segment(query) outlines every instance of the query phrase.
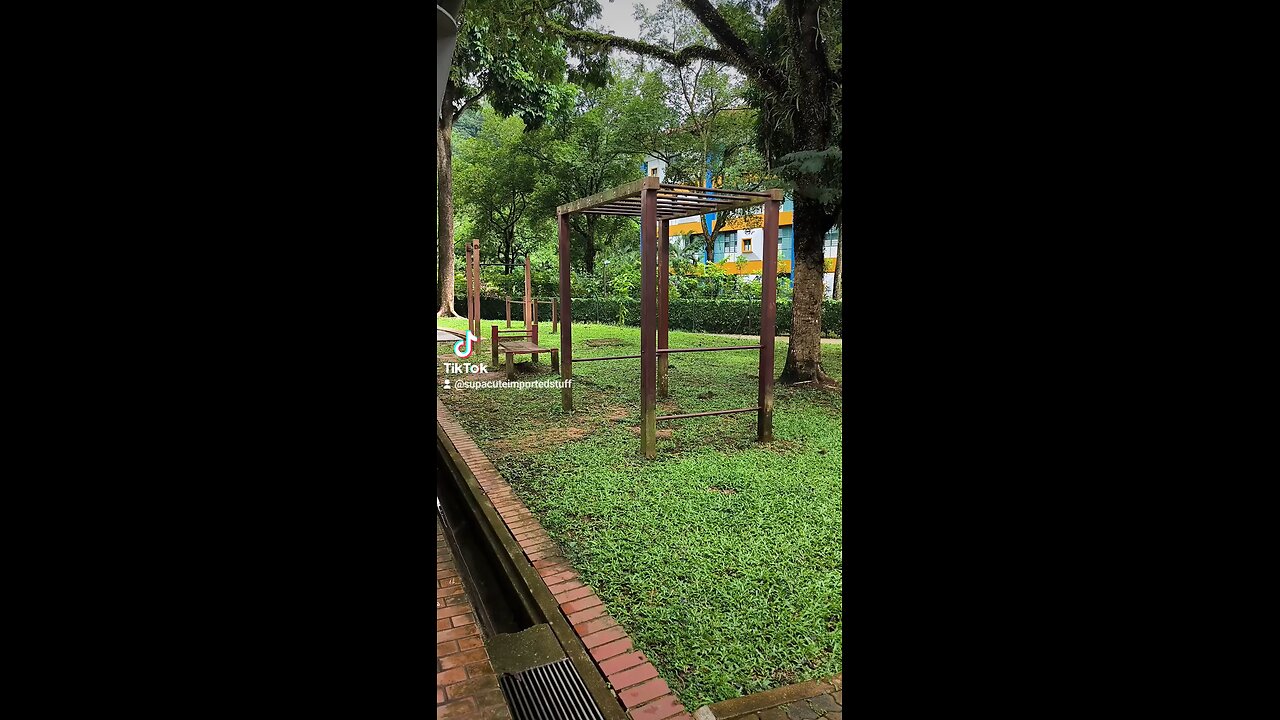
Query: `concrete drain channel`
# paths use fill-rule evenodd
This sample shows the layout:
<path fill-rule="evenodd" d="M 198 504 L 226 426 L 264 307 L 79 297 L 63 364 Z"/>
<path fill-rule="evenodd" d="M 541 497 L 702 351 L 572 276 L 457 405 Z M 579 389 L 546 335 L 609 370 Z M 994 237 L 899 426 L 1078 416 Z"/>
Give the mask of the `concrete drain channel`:
<path fill-rule="evenodd" d="M 490 660 L 513 720 L 625 720 L 624 711 L 573 629 L 561 614 L 558 604 L 499 517 L 466 464 L 442 429 L 437 425 L 437 519 L 444 524 L 444 534 L 454 554 L 465 591 L 472 602 Z"/>

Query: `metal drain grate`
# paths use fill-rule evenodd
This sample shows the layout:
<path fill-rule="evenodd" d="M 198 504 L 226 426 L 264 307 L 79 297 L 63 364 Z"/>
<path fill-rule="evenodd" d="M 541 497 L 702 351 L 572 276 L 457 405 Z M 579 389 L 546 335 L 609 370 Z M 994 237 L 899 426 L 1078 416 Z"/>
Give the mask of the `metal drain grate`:
<path fill-rule="evenodd" d="M 591 698 L 576 670 L 568 659 L 564 658 L 555 662 L 516 673 L 504 675 L 499 678 L 500 685 L 515 720 L 604 720 L 602 715 Z"/>

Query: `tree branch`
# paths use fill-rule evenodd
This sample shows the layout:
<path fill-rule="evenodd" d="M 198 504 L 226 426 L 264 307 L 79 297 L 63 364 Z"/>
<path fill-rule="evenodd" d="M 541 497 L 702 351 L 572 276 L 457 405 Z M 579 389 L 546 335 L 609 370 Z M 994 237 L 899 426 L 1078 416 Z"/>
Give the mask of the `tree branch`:
<path fill-rule="evenodd" d="M 476 101 L 488 91 L 489 87 L 486 82 L 475 95 L 465 101 L 461 107 L 454 113 L 453 118 L 454 122 L 456 122 L 466 110 L 470 108 Z"/>
<path fill-rule="evenodd" d="M 756 78 L 770 90 L 780 92 L 786 85 L 785 77 L 773 67 L 767 65 L 737 37 L 714 9 L 710 8 L 727 33 L 745 53 L 693 44 L 675 52 L 660 46 L 607 34 L 566 27 L 554 22 L 549 22 L 548 27 L 558 33 L 568 42 L 605 48 L 619 49 L 659 59 L 677 67 L 685 66 L 695 59 L 703 59 L 733 66 L 745 73 Z M 717 36 L 722 45 L 732 46 Z"/>
<path fill-rule="evenodd" d="M 733 62 L 729 55 L 721 50 L 700 45 L 689 46 L 677 52 L 673 52 L 663 47 L 635 40 L 598 32 L 570 28 L 551 22 L 549 27 L 561 35 L 566 41 L 605 48 L 614 48 L 652 57 L 662 60 L 677 67 L 682 67 L 699 58 L 729 64 Z"/>
<path fill-rule="evenodd" d="M 681 0 L 733 59 L 728 63 L 749 75 L 753 76 L 770 91 L 781 92 L 786 89 L 787 83 L 785 76 L 773 66 L 767 63 L 736 34 L 724 18 L 709 0 Z"/>

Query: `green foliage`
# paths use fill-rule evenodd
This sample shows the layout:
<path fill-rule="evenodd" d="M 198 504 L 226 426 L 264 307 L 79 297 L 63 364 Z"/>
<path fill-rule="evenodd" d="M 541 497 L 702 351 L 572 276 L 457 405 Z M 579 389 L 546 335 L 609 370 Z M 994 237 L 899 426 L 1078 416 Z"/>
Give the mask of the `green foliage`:
<path fill-rule="evenodd" d="M 642 159 L 640 136 L 667 123 L 667 114 L 662 105 L 662 87 L 653 85 L 652 77 L 615 68 L 616 81 L 605 88 L 565 86 L 565 93 L 573 95 L 567 111 L 536 134 L 521 150 L 538 160 L 541 175 L 538 207 L 543 215 L 554 219 L 556 207 L 639 178 Z M 570 217 L 573 263 L 580 267 L 593 267 L 597 254 L 639 236 L 635 219 L 621 217 L 587 216 L 578 214 Z M 553 231 L 546 240 L 553 248 L 558 239 Z"/>
<path fill-rule="evenodd" d="M 778 159 L 780 164 L 776 169 L 779 176 L 784 179 L 783 186 L 800 196 L 813 198 L 826 205 L 838 204 L 841 198 L 842 178 L 842 151 L 835 146 L 819 151 L 799 151 L 786 154 Z"/>
<path fill-rule="evenodd" d="M 526 0 L 468 0 L 462 11 L 461 27 L 450 78 L 456 107 L 466 99 L 482 93 L 497 112 L 505 117 L 519 116 L 528 128 L 536 129 L 563 110 L 567 96 L 556 90 L 567 78 L 591 84 L 604 84 L 608 74 L 600 71 L 608 55 L 597 51 L 569 49 L 553 35 L 537 27 L 553 20 L 579 22 L 598 16 L 600 8 L 598 0 L 572 0 L 556 3 L 552 12 Z M 569 74 L 569 56 L 578 59 L 580 67 Z"/>
<path fill-rule="evenodd" d="M 469 234 L 458 233 L 460 240 L 481 239 L 482 255 L 488 262 L 505 261 L 510 257 L 519 258 L 519 272 L 523 277 L 523 255 L 532 251 L 549 232 L 550 219 L 538 211 L 536 197 L 542 172 L 536 160 L 519 149 L 537 140 L 524 133 L 524 123 L 519 118 L 503 118 L 486 106 L 482 112 L 482 121 L 475 137 L 460 141 L 454 159 L 454 196 L 461 215 L 468 218 L 465 228 Z"/>

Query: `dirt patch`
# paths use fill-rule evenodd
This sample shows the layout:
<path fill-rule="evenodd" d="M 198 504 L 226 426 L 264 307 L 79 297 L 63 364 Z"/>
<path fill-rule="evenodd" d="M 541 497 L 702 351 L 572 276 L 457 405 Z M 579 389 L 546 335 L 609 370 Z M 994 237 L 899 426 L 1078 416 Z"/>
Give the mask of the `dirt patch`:
<path fill-rule="evenodd" d="M 619 407 L 610 407 L 604 409 L 602 416 L 604 420 L 615 422 L 622 422 L 628 420 L 630 416 L 630 412 L 628 409 Z"/>
<path fill-rule="evenodd" d="M 696 397 L 703 400 L 710 399 L 715 395 L 710 391 L 699 393 Z"/>
<path fill-rule="evenodd" d="M 668 429 L 656 430 L 655 438 L 660 439 L 671 439 L 673 436 L 673 431 Z M 640 437 L 640 428 L 637 426 L 631 426 L 627 428 L 633 435 Z"/>
<path fill-rule="evenodd" d="M 732 495 L 737 494 L 737 490 L 732 488 L 712 486 L 706 489 L 709 491 L 723 495 Z"/>
<path fill-rule="evenodd" d="M 553 428 L 545 429 L 516 438 L 511 438 L 500 440 L 494 443 L 494 449 L 503 452 L 536 452 L 558 446 L 567 442 L 580 439 L 591 434 L 590 430 L 578 427 L 571 426 L 564 428 Z"/>
<path fill-rule="evenodd" d="M 678 403 L 674 401 L 664 401 L 656 404 L 657 408 L 665 413 L 674 414 L 678 413 L 679 409 Z"/>
<path fill-rule="evenodd" d="M 796 441 L 788 440 L 776 440 L 761 446 L 780 454 L 799 452 L 803 450 L 802 444 Z M 825 452 L 821 450 L 818 452 L 822 453 Z"/>
<path fill-rule="evenodd" d="M 585 344 L 589 347 L 600 347 L 621 346 L 625 344 L 622 340 L 615 338 L 600 338 L 596 339 L 585 340 Z"/>

